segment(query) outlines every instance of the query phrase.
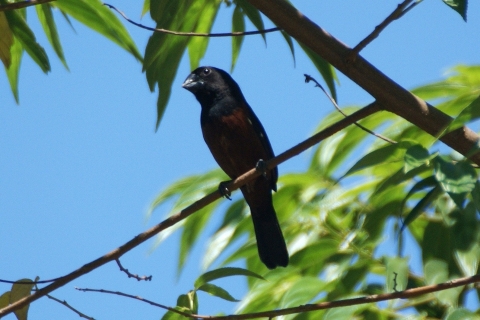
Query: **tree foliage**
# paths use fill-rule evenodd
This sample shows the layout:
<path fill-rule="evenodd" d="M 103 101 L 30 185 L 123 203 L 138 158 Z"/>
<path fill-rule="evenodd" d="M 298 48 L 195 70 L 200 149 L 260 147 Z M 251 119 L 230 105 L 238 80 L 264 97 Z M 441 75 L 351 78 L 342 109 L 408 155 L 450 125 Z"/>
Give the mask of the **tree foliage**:
<path fill-rule="evenodd" d="M 179 268 L 183 267 L 189 254 L 204 228 L 207 220 L 219 210 L 224 219 L 211 235 L 204 255 L 203 266 L 207 271 L 213 265 L 225 266 L 242 260 L 246 260 L 246 269 L 262 275 L 266 279 L 248 278 L 249 291 L 238 307 L 238 313 L 247 313 L 348 298 L 415 287 L 421 284 L 433 284 L 476 274 L 480 257 L 478 216 L 480 191 L 476 170 L 465 158 L 441 145 L 438 140 L 411 124 L 390 113 L 382 112 L 361 121 L 362 125 L 394 140 L 397 144 L 390 144 L 367 133 L 356 126 L 352 126 L 321 142 L 312 153 L 308 170 L 300 173 L 284 173 L 280 175 L 278 192 L 274 196 L 274 203 L 289 249 L 291 260 L 289 267 L 268 272 L 257 256 L 254 233 L 248 209 L 242 199 L 235 200 L 225 208 L 217 203 L 206 208 L 186 221 L 180 231 L 182 235 Z M 472 288 L 457 289 L 403 301 L 397 301 L 386 306 L 368 305 L 318 311 L 287 317 L 298 319 L 349 319 L 356 316 L 375 319 L 390 319 L 401 316 L 404 309 L 415 308 L 419 315 L 435 318 L 456 319 L 458 314 L 471 314 L 464 308 L 465 296 L 471 291 L 478 295 L 478 291 Z M 442 81 L 416 88 L 412 91 L 424 99 L 441 102 L 438 107 L 466 123 L 476 120 L 480 90 L 480 68 L 476 66 L 460 66 L 453 69 L 451 76 Z M 196 199 L 195 195 L 206 194 L 216 188 L 214 181 L 225 179 L 219 169 L 205 174 L 184 178 L 165 190 L 154 203 L 153 208 L 172 198 L 176 200 L 173 212 Z M 344 117 L 335 110 L 320 122 L 318 131 Z M 421 260 L 422 270 L 413 270 L 411 260 Z M 410 245 L 407 252 L 404 244 L 407 237 L 413 239 L 415 249 Z M 344 111 L 351 114 L 357 107 L 347 107 Z M 226 256 L 221 253 L 230 248 Z"/>
<path fill-rule="evenodd" d="M 477 274 L 480 256 L 479 235 L 480 187 L 475 166 L 469 160 L 469 154 L 461 155 L 445 147 L 438 139 L 479 118 L 480 66 L 457 66 L 449 77 L 441 81 L 413 89 L 412 93 L 435 105 L 437 109 L 455 118 L 437 137 L 392 113 L 378 112 L 358 123 L 396 142 L 388 143 L 353 125 L 321 142 L 312 152 L 306 172 L 283 173 L 280 177 L 274 203 L 289 249 L 291 260 L 287 268 L 268 271 L 258 258 L 252 223 L 243 199 L 236 198 L 230 203 L 215 202 L 158 235 L 158 244 L 175 231 L 181 232 L 181 243 L 178 261 L 179 273 L 184 267 L 192 250 L 214 213 L 222 214 L 222 220 L 210 236 L 202 264 L 205 271 L 192 285 L 192 290 L 178 297 L 176 309 L 186 314 L 196 314 L 201 303 L 196 292 L 203 291 L 227 301 L 238 301 L 227 289 L 211 282 L 224 277 L 241 276 L 248 280 L 248 292 L 238 306 L 237 313 L 256 312 L 402 290 Z M 287 315 L 288 319 L 350 319 L 356 317 L 368 319 L 391 319 L 401 317 L 405 310 L 414 308 L 419 317 L 457 319 L 479 316 L 479 311 L 473 312 L 465 309 L 465 296 L 472 293 L 480 298 L 478 289 L 462 287 L 386 304 L 367 304 Z M 233 6 L 232 32 L 244 31 L 247 18 L 258 29 L 264 29 L 264 22 L 259 10 L 248 1 L 190 0 L 181 1 L 151 0 L 145 2 L 144 13 L 148 12 L 159 28 L 184 32 L 209 33 L 221 8 Z M 167 105 L 173 80 L 184 53 L 188 52 L 192 69 L 198 66 L 208 47 L 208 37 L 188 37 L 154 32 L 147 44 L 143 66 L 150 89 L 159 88 L 157 127 Z M 117 18 L 97 0 L 59 0 L 36 6 L 36 12 L 51 45 L 60 60 L 67 67 L 52 12 L 57 8 L 66 18 L 71 17 L 99 32 L 141 60 L 134 44 Z M 26 22 L 26 9 L 0 11 L 0 54 L 15 97 L 18 102 L 18 77 L 22 54 L 26 52 L 44 72 L 50 71 L 49 59 Z M 162 192 L 153 203 L 151 210 L 162 204 L 173 202 L 172 212 L 177 212 L 189 204 L 215 190 L 219 182 L 226 179 L 220 169 L 180 179 Z M 332 96 L 336 97 L 334 68 L 304 43 L 299 43 L 326 83 Z M 23 279 L 0 297 L 0 309 L 29 294 L 32 287 L 31 280 Z M 333 111 L 319 123 L 318 132 L 345 117 Z M 466 20 L 467 0 L 445 1 Z M 232 38 L 232 70 L 242 47 L 242 36 Z M 294 56 L 293 38 L 283 31 L 286 43 Z M 183 317 L 169 310 L 162 318 L 174 319 Z M 352 105 L 343 109 L 349 115 L 360 108 Z M 18 310 L 21 318 L 26 318 L 28 307 Z M 240 264 L 244 260 L 246 268 L 232 268 L 230 264 Z M 413 242 L 414 250 L 404 248 L 407 240 Z M 410 263 L 415 260 L 421 261 L 421 268 L 417 269 Z"/>

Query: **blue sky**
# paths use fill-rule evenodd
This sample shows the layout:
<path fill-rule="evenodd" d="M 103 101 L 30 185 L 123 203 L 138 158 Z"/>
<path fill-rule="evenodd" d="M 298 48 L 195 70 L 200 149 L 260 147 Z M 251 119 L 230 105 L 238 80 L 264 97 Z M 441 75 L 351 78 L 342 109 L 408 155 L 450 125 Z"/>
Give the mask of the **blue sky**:
<path fill-rule="evenodd" d="M 190 70 L 189 61 L 184 57 L 175 80 L 171 98 L 159 129 L 155 132 L 157 94 L 149 91 L 141 65 L 130 55 L 104 38 L 74 21 L 75 34 L 59 14 L 55 15 L 70 72 L 65 70 L 50 48 L 35 17 L 34 9 L 29 9 L 29 21 L 40 43 L 48 50 L 53 72 L 45 76 L 28 56 L 24 56 L 20 74 L 20 105 L 15 104 L 5 75 L 0 76 L 0 208 L 2 218 L 0 230 L 0 278 L 13 280 L 38 276 L 45 279 L 61 276 L 112 250 L 159 221 L 168 213 L 168 208 L 159 208 L 148 221 L 145 214 L 155 196 L 173 181 L 187 175 L 201 173 L 217 167 L 202 138 L 199 124 L 200 108 L 192 94 L 180 87 Z M 320 91 L 304 83 L 304 72 L 321 79 L 298 47 L 295 67 L 288 47 L 279 34 L 268 34 L 266 47 L 260 36 L 246 37 L 233 75 L 267 131 L 276 154 L 282 152 L 310 135 L 322 117 L 333 108 Z M 401 19 L 395 22 L 362 52 L 363 56 L 380 70 L 404 87 L 409 88 L 440 79 L 449 68 L 457 64 L 480 64 L 480 2 L 471 0 L 467 24 L 439 0 L 423 2 Z M 190 290 L 200 270 L 200 262 L 206 239 L 197 245 L 196 253 L 190 256 L 185 271 L 177 279 L 178 236 L 174 235 L 152 253 L 152 240 L 123 256 L 122 263 L 133 272 L 153 276 L 153 282 L 139 282 L 126 278 L 112 263 L 70 283 L 52 294 L 91 316 L 100 319 L 158 319 L 164 311 L 135 301 L 115 296 L 76 292 L 73 287 L 102 288 L 136 294 L 166 305 L 175 305 L 177 296 Z M 353 47 L 396 7 L 396 1 L 292 1 L 302 12 L 339 40 Z M 227 38 L 210 39 L 210 46 L 202 63 L 229 70 L 231 61 L 231 40 Z M 31 305 L 30 319 L 78 319 L 77 315 L 47 298 Z M 340 106 L 368 104 L 373 99 L 355 84 L 339 74 L 338 98 Z M 232 312 L 236 305 L 201 295 L 199 313 Z M 135 20 L 140 20 L 141 2 L 118 0 L 110 2 Z M 307 165 L 308 154 L 302 154 L 279 167 L 280 173 L 302 171 Z M 131 25 L 126 26 L 142 53 L 150 33 Z M 230 31 L 231 8 L 220 11 L 214 32 Z M 245 292 L 240 280 L 221 284 L 239 299 Z M 0 285 L 0 293 L 9 289 L 8 285 Z M 154 25 L 147 16 L 141 22 Z"/>

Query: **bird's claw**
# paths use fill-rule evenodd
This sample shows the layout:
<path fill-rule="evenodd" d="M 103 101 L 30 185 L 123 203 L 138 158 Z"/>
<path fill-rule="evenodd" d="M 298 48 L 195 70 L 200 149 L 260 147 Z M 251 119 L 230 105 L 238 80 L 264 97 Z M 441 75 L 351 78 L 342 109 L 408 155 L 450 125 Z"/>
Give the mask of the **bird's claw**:
<path fill-rule="evenodd" d="M 260 173 L 265 178 L 267 178 L 267 166 L 266 162 L 262 159 L 260 159 L 257 163 L 255 167 L 256 171 Z"/>
<path fill-rule="evenodd" d="M 222 183 L 221 181 L 218 187 L 218 190 L 221 195 L 229 200 L 232 200 L 230 196 L 231 196 L 231 193 L 227 186 L 231 181 L 223 181 Z"/>

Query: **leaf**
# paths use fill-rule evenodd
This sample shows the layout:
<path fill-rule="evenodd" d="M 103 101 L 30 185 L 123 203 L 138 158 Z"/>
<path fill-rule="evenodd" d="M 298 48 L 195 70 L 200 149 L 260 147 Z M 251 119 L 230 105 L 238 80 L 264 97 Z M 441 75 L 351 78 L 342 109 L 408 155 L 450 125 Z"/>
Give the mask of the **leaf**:
<path fill-rule="evenodd" d="M 203 7 L 201 13 L 199 13 L 199 19 L 195 28 L 194 32 L 199 33 L 210 33 L 218 11 L 219 7 L 218 1 L 208 0 Z M 204 57 L 209 41 L 210 37 L 191 37 L 188 45 L 188 49 L 190 61 L 190 69 L 192 70 L 196 69 L 199 65 L 200 60 Z"/>
<path fill-rule="evenodd" d="M 321 280 L 316 277 L 310 276 L 306 276 L 298 279 L 284 294 L 280 303 L 280 308 L 287 308 L 306 304 L 312 301 L 324 288 L 326 284 Z"/>
<path fill-rule="evenodd" d="M 51 5 L 49 4 L 42 4 L 36 6 L 37 15 L 46 35 L 48 40 L 54 49 L 58 57 L 61 61 L 65 68 L 68 70 L 68 68 L 60 41 L 56 26 L 52 12 Z"/>
<path fill-rule="evenodd" d="M 236 6 L 233 13 L 232 20 L 232 32 L 245 32 L 245 23 L 243 14 L 240 6 Z M 232 61 L 231 65 L 230 74 L 232 72 L 236 64 L 241 47 L 245 36 L 232 36 Z"/>
<path fill-rule="evenodd" d="M 479 315 L 474 313 L 467 309 L 463 308 L 459 308 L 457 309 L 456 309 L 452 312 L 448 314 L 449 315 L 443 319 L 447 320 L 479 320 L 480 316 Z"/>
<path fill-rule="evenodd" d="M 390 144 L 375 150 L 369 153 L 355 163 L 356 164 L 346 172 L 343 177 L 347 176 L 370 167 L 375 166 L 382 163 L 389 162 L 398 161 L 403 154 L 404 150 L 408 148 L 414 144 L 410 141 L 403 141 L 392 145 Z"/>
<path fill-rule="evenodd" d="M 435 163 L 435 177 L 442 187 L 450 196 L 460 209 L 463 207 L 463 203 L 468 193 L 470 193 L 475 187 L 477 175 L 472 165 L 464 161 L 461 161 L 454 164 L 446 161 L 440 157 L 437 157 Z"/>
<path fill-rule="evenodd" d="M 337 97 L 336 93 L 335 82 L 337 78 L 334 68 L 327 62 L 312 50 L 300 42 L 297 42 L 307 55 L 321 75 L 328 87 L 331 95 L 334 100 L 337 101 Z"/>
<path fill-rule="evenodd" d="M 0 297 L 0 309 L 2 309 L 6 307 L 10 304 L 10 291 L 6 291 L 8 292 L 4 292 Z"/>
<path fill-rule="evenodd" d="M 474 244 L 478 243 L 478 236 L 479 226 L 477 218 L 477 214 L 473 203 L 469 202 L 465 208 L 466 209 L 458 209 L 452 212 L 451 215 L 456 221 L 452 228 L 452 231 L 455 236 L 454 241 L 455 249 L 459 251 L 469 251 Z"/>
<path fill-rule="evenodd" d="M 405 163 L 404 169 L 406 173 L 416 168 L 428 163 L 436 154 L 430 155 L 427 149 L 422 146 L 417 144 L 407 149 L 404 159 Z"/>
<path fill-rule="evenodd" d="M 424 230 L 423 238 L 421 243 L 422 255 L 422 259 L 425 265 L 430 259 L 440 260 L 446 263 L 451 274 L 456 274 L 458 269 L 453 257 L 453 235 L 448 227 L 447 227 L 441 222 L 433 221 L 429 221 Z"/>
<path fill-rule="evenodd" d="M 159 96 L 157 102 L 157 117 L 156 128 L 158 129 L 166 107 L 170 97 L 172 84 L 177 72 L 180 62 L 189 42 L 189 37 L 182 37 L 160 33 L 154 33 L 149 39 L 145 50 L 144 67 L 149 87 L 153 91 L 157 85 L 159 92 Z M 162 28 L 186 32 L 190 32 L 194 30 L 200 17 L 199 17 L 206 0 L 202 1 L 177 1 L 151 0 L 150 9 L 150 13 L 152 17 L 157 23 L 157 28 Z"/>
<path fill-rule="evenodd" d="M 289 47 L 290 51 L 291 52 L 294 64 L 294 68 L 296 65 L 296 61 L 295 56 L 294 45 L 292 39 L 289 34 L 282 30 L 281 33 L 287 43 Z"/>
<path fill-rule="evenodd" d="M 150 0 L 144 0 L 144 4 L 143 4 L 141 16 L 143 17 L 150 9 Z"/>
<path fill-rule="evenodd" d="M 18 78 L 23 51 L 21 43 L 15 39 L 13 45 L 10 49 L 11 57 L 11 63 L 9 67 L 6 71 L 12 92 L 17 103 L 19 103 L 18 82 Z"/>
<path fill-rule="evenodd" d="M 410 170 L 406 174 L 404 167 L 396 171 L 395 173 L 388 177 L 380 183 L 378 185 L 375 191 L 374 190 L 374 195 L 379 195 L 393 187 L 397 186 L 405 182 L 410 180 L 416 176 L 421 174 L 425 172 L 430 169 L 427 165 L 422 165 L 418 167 Z"/>
<path fill-rule="evenodd" d="M 241 7 L 242 8 L 242 12 L 246 15 L 256 28 L 257 30 L 261 30 L 265 29 L 261 14 L 257 8 L 251 5 L 248 1 L 242 0 L 237 0 L 237 5 Z M 263 33 L 259 34 L 261 35 L 265 42 L 266 44 L 266 35 Z"/>
<path fill-rule="evenodd" d="M 201 285 L 197 290 L 203 291 L 209 293 L 209 294 L 223 299 L 228 301 L 235 302 L 241 301 L 236 299 L 232 296 L 224 289 L 218 286 L 208 283 L 204 283 L 206 284 Z"/>
<path fill-rule="evenodd" d="M 454 10 L 458 12 L 466 22 L 467 20 L 467 14 L 468 0 L 443 0 L 445 4 L 446 4 Z"/>
<path fill-rule="evenodd" d="M 253 277 L 264 280 L 264 278 L 256 273 L 245 269 L 239 268 L 228 267 L 224 268 L 221 268 L 207 272 L 202 275 L 196 279 L 193 286 L 197 289 L 204 284 L 217 279 L 234 276 L 240 276 L 238 275 L 244 276 Z"/>
<path fill-rule="evenodd" d="M 479 96 L 462 110 L 458 116 L 452 121 L 446 129 L 445 132 L 446 133 L 450 132 L 463 126 L 470 122 L 480 118 L 480 96 Z"/>
<path fill-rule="evenodd" d="M 96 0 L 58 0 L 50 4 L 55 7 L 59 8 L 63 12 L 67 14 L 83 24 L 101 34 L 132 54 L 137 60 L 142 60 L 142 56 L 138 51 L 134 42 L 129 35 L 125 27 L 110 9 L 103 5 L 102 1 Z"/>
<path fill-rule="evenodd" d="M 11 54 L 10 49 L 13 45 L 14 40 L 12 32 L 9 26 L 4 12 L 0 12 L 0 34 L 2 35 L 0 38 L 0 59 L 3 62 L 5 69 L 9 69 L 11 62 Z"/>
<path fill-rule="evenodd" d="M 192 290 L 187 293 L 188 294 L 183 294 L 178 297 L 177 302 L 177 307 L 183 307 L 187 309 L 192 313 L 197 313 L 198 311 L 198 301 L 196 291 Z"/>
<path fill-rule="evenodd" d="M 10 304 L 11 304 L 17 301 L 30 295 L 30 293 L 34 285 L 33 281 L 30 279 L 21 279 L 13 284 L 10 293 Z M 27 318 L 28 311 L 30 304 L 29 304 L 19 309 L 15 310 L 14 312 L 18 320 L 26 320 Z M 22 284 L 28 282 L 32 282 L 28 284 Z"/>
<path fill-rule="evenodd" d="M 408 258 L 392 257 L 386 257 L 386 292 L 389 293 L 401 291 L 405 290 L 407 285 L 408 279 L 409 268 L 408 267 Z"/>
<path fill-rule="evenodd" d="M 400 232 L 401 232 L 414 220 L 435 200 L 442 194 L 442 190 L 440 186 L 437 185 L 420 200 L 415 206 L 408 214 L 405 218 L 401 227 Z"/>
<path fill-rule="evenodd" d="M 50 64 L 46 53 L 44 49 L 37 42 L 34 34 L 27 24 L 25 18 L 18 12 L 21 10 L 13 10 L 4 12 L 8 22 L 10 28 L 16 40 L 20 42 L 23 48 L 30 56 L 41 69 L 46 73 L 50 71 Z"/>

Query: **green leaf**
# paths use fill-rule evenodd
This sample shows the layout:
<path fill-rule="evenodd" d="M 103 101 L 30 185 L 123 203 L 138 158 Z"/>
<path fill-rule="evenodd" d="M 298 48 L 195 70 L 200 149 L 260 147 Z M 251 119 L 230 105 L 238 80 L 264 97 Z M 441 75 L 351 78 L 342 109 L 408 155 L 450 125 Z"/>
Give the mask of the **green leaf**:
<path fill-rule="evenodd" d="M 54 49 L 58 57 L 61 61 L 65 68 L 68 70 L 68 68 L 60 41 L 56 26 L 52 12 L 51 5 L 47 3 L 48 4 L 43 4 L 35 6 L 36 7 L 37 15 L 46 35 L 48 40 Z"/>
<path fill-rule="evenodd" d="M 334 68 L 327 62 L 312 50 L 306 46 L 299 42 L 298 43 L 307 55 L 321 75 L 328 87 L 331 95 L 334 100 L 337 101 L 337 97 L 336 93 L 335 82 L 337 78 Z"/>
<path fill-rule="evenodd" d="M 195 214 L 189 217 L 184 224 L 181 238 L 180 243 L 180 249 L 177 272 L 180 272 L 183 268 L 185 264 L 186 260 L 196 241 L 200 235 L 210 218 L 211 214 L 218 203 L 214 204 L 211 204 L 205 207 L 200 210 Z"/>
<path fill-rule="evenodd" d="M 19 73 L 21 61 L 23 53 L 23 49 L 21 43 L 15 38 L 13 45 L 10 50 L 11 56 L 11 63 L 9 67 L 6 71 L 12 92 L 17 103 L 19 103 L 18 80 Z"/>
<path fill-rule="evenodd" d="M 245 32 L 245 23 L 243 14 L 240 6 L 236 6 L 233 13 L 232 18 L 232 32 Z M 232 62 L 230 72 L 233 72 L 234 67 L 235 67 L 244 38 L 244 36 L 232 36 Z"/>
<path fill-rule="evenodd" d="M 10 304 L 10 291 L 6 291 L 8 292 L 4 292 L 0 297 L 0 309 L 2 309 L 6 307 Z"/>
<path fill-rule="evenodd" d="M 10 304 L 11 304 L 17 301 L 30 295 L 30 293 L 34 285 L 33 281 L 30 279 L 20 279 L 12 285 L 10 293 Z M 26 320 L 27 318 L 28 310 L 30 305 L 28 304 L 22 308 L 14 311 L 15 314 L 18 320 Z M 28 282 L 32 282 L 29 284 L 23 284 Z"/>
<path fill-rule="evenodd" d="M 187 309 L 192 313 L 197 313 L 198 311 L 198 302 L 197 295 L 195 290 L 190 290 L 187 294 L 183 294 L 178 297 L 177 302 L 177 307 L 182 307 Z"/>
<path fill-rule="evenodd" d="M 298 279 L 285 293 L 282 298 L 280 305 L 281 308 L 287 308 L 306 304 L 312 301 L 324 288 L 326 284 L 321 280 L 316 277 L 310 276 L 306 276 Z"/>
<path fill-rule="evenodd" d="M 223 299 L 228 301 L 235 302 L 241 301 L 236 299 L 232 296 L 224 289 L 218 286 L 208 283 L 204 283 L 206 284 L 201 285 L 197 290 L 203 291 L 209 293 L 209 294 Z"/>
<path fill-rule="evenodd" d="M 46 73 L 50 71 L 50 64 L 46 53 L 44 49 L 37 42 L 34 34 L 28 25 L 24 17 L 19 13 L 22 10 L 13 10 L 4 12 L 8 22 L 10 28 L 16 40 L 20 42 L 23 48 L 30 56 L 41 69 Z"/>
<path fill-rule="evenodd" d="M 465 21 L 467 20 L 467 14 L 468 0 L 443 0 L 445 4 L 446 4 L 454 10 L 460 14 Z"/>
<path fill-rule="evenodd" d="M 292 39 L 289 34 L 285 32 L 282 29 L 281 33 L 288 45 L 293 58 L 294 66 L 296 65 L 295 53 L 294 49 L 294 45 Z"/>
<path fill-rule="evenodd" d="M 193 286 L 197 289 L 203 285 L 211 281 L 222 278 L 234 276 L 242 276 L 253 277 L 264 280 L 264 278 L 258 274 L 248 270 L 240 268 L 227 267 L 225 268 L 221 268 L 207 272 L 202 275 L 196 279 Z"/>
<path fill-rule="evenodd" d="M 437 185 L 420 200 L 415 206 L 408 214 L 405 218 L 401 227 L 400 232 L 401 232 L 414 220 L 435 200 L 442 194 L 442 190 L 440 186 Z"/>
<path fill-rule="evenodd" d="M 473 203 L 469 202 L 465 208 L 466 209 L 461 209 L 455 210 L 450 214 L 456 221 L 452 228 L 452 231 L 455 236 L 454 241 L 455 248 L 460 251 L 469 251 L 474 244 L 478 243 L 479 225 L 477 218 L 477 214 Z"/>
<path fill-rule="evenodd" d="M 475 170 L 470 163 L 463 161 L 455 163 L 448 162 L 437 156 L 435 164 L 435 176 L 442 187 L 450 196 L 452 198 L 459 208 L 462 208 L 464 200 L 468 194 L 474 189 L 476 183 L 477 177 Z"/>
<path fill-rule="evenodd" d="M 457 309 L 456 309 L 452 312 L 448 314 L 449 315 L 443 319 L 447 320 L 480 320 L 480 316 L 479 315 L 474 313 L 467 309 L 463 308 L 459 308 Z"/>
<path fill-rule="evenodd" d="M 407 285 L 408 279 L 409 268 L 408 267 L 408 258 L 392 257 L 386 257 L 386 292 L 388 293 L 401 291 L 405 290 Z"/>
<path fill-rule="evenodd" d="M 427 164 L 427 166 L 429 161 L 436 155 L 430 155 L 427 149 L 420 145 L 415 145 L 409 148 L 408 148 L 405 154 L 404 161 L 405 159 L 405 165 L 404 169 L 406 173 L 422 165 Z"/>
<path fill-rule="evenodd" d="M 414 169 L 410 170 L 406 174 L 405 167 L 398 170 L 393 174 L 385 179 L 380 183 L 378 185 L 373 195 L 379 195 L 393 187 L 395 187 L 401 184 L 414 178 L 414 177 L 423 173 L 430 169 L 427 165 L 422 165 Z"/>
<path fill-rule="evenodd" d="M 410 141 L 403 141 L 392 145 L 390 144 L 375 150 L 369 153 L 355 163 L 356 164 L 346 172 L 343 177 L 350 175 L 364 169 L 372 167 L 378 165 L 382 163 L 389 162 L 399 161 L 403 155 L 405 150 L 414 144 Z"/>
<path fill-rule="evenodd" d="M 8 69 L 11 63 L 11 54 L 10 49 L 13 45 L 14 40 L 12 32 L 9 26 L 4 12 L 0 12 L 0 34 L 2 35 L 0 38 L 0 59 L 3 62 L 5 69 Z"/>
<path fill-rule="evenodd" d="M 442 222 L 434 221 L 429 221 L 424 230 L 423 238 L 421 243 L 422 253 L 422 259 L 425 265 L 430 259 L 440 260 L 448 264 L 448 268 L 453 274 L 457 270 L 455 262 L 453 258 L 453 243 L 452 234 L 449 229 Z M 430 284 L 433 282 L 427 282 Z"/>
<path fill-rule="evenodd" d="M 459 115 L 451 122 L 445 131 L 447 133 L 459 128 L 467 124 L 468 123 L 480 118 L 480 96 L 479 96 L 461 111 Z"/>
<path fill-rule="evenodd" d="M 141 16 L 143 17 L 150 9 L 150 0 L 144 0 L 144 4 L 143 4 Z"/>
<path fill-rule="evenodd" d="M 237 0 L 237 5 L 241 7 L 242 8 L 242 12 L 246 15 L 256 28 L 257 30 L 261 30 L 265 29 L 261 14 L 257 8 L 251 5 L 248 1 L 242 0 Z M 266 43 L 266 37 L 264 33 L 260 34 Z"/>
<path fill-rule="evenodd" d="M 478 180 L 475 182 L 475 186 L 473 191 L 472 192 L 472 196 L 473 202 L 475 206 L 476 210 L 480 212 L 480 183 Z"/>
<path fill-rule="evenodd" d="M 199 19 L 196 27 L 194 32 L 199 33 L 210 33 L 218 11 L 219 7 L 219 2 L 210 0 L 211 1 L 205 1 L 205 5 L 203 6 L 202 11 L 199 15 Z M 209 41 L 210 37 L 191 37 L 188 45 L 188 49 L 190 61 L 190 66 L 191 70 L 195 69 L 199 66 L 200 60 L 204 57 Z"/>
<path fill-rule="evenodd" d="M 101 34 L 129 52 L 138 60 L 142 60 L 141 54 L 138 51 L 134 42 L 129 35 L 125 27 L 110 9 L 103 5 L 102 1 L 96 0 L 58 0 L 51 3 L 51 5 L 58 8 L 63 12 L 67 14 L 80 22 L 90 28 Z"/>

